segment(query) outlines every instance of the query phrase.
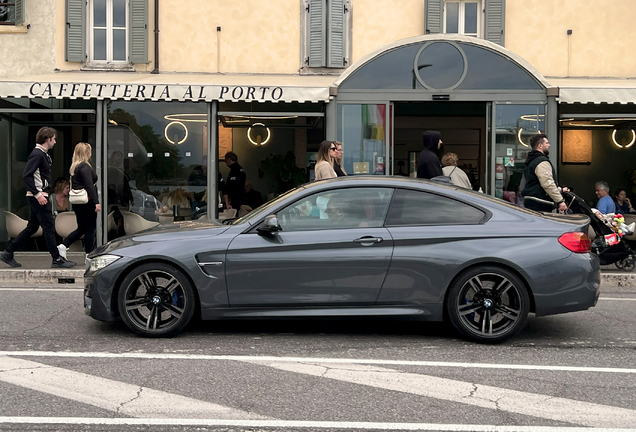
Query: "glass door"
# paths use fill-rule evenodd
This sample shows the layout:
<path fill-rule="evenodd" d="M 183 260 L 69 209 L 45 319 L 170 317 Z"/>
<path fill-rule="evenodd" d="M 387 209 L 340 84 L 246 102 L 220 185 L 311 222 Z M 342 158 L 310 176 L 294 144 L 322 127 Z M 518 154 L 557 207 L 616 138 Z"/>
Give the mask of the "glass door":
<path fill-rule="evenodd" d="M 494 104 L 493 130 L 491 135 L 494 143 L 492 157 L 493 174 L 491 178 L 492 195 L 515 204 L 520 203 L 521 195 L 519 190 L 527 156 L 531 150 L 529 142 L 531 137 L 536 134 L 545 133 L 545 104 Z"/>
<path fill-rule="evenodd" d="M 343 165 L 348 175 L 385 175 L 387 171 L 387 154 L 389 154 L 389 140 L 387 130 L 387 109 L 390 104 L 382 103 L 380 104 L 342 104 L 338 106 L 338 141 L 343 142 Z"/>

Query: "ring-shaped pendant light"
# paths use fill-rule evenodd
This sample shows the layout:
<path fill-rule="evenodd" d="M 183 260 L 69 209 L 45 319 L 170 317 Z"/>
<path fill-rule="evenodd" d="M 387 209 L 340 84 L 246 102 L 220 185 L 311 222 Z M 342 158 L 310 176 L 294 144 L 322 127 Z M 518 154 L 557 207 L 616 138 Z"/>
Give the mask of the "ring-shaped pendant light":
<path fill-rule="evenodd" d="M 178 145 L 182 143 L 187 139 L 188 135 L 188 130 L 185 124 L 180 121 L 173 121 L 169 123 L 165 126 L 164 132 L 164 136 L 166 140 L 170 143 L 174 145 Z M 182 126 L 185 132 L 185 135 L 182 140 L 176 142 L 170 139 L 168 133 L 168 129 L 175 124 Z"/>
<path fill-rule="evenodd" d="M 617 147 L 622 148 L 628 148 L 632 146 L 636 141 L 636 132 L 632 129 L 630 129 L 630 130 L 632 134 L 632 138 L 628 145 L 623 146 L 617 142 L 616 137 L 617 129 L 614 129 L 611 136 L 612 136 L 612 141 Z"/>
<path fill-rule="evenodd" d="M 251 134 L 252 127 L 257 126 L 265 127 L 267 131 L 267 138 L 259 144 L 264 146 L 271 138 L 271 133 L 270 129 L 266 127 L 263 123 L 255 123 L 250 127 L 248 128 L 247 133 L 247 137 L 250 142 L 254 145 L 258 146 L 259 145 L 257 142 L 252 139 L 250 134 Z"/>

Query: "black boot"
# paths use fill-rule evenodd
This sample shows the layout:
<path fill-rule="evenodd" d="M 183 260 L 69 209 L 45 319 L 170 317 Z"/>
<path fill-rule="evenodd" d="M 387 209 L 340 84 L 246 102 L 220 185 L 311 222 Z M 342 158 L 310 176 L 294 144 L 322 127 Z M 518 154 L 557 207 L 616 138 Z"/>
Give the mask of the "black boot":
<path fill-rule="evenodd" d="M 0 254 L 0 260 L 12 267 L 17 268 L 23 266 L 15 260 L 13 256 L 13 254 L 9 254 L 8 252 L 4 251 Z"/>
<path fill-rule="evenodd" d="M 76 266 L 76 262 L 70 261 L 60 256 L 58 258 L 53 260 L 51 267 L 52 268 L 70 268 Z"/>

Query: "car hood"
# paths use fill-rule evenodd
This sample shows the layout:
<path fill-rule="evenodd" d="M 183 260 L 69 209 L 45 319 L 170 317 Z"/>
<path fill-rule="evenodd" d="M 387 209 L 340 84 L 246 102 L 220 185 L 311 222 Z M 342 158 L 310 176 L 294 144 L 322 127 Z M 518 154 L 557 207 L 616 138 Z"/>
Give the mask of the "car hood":
<path fill-rule="evenodd" d="M 226 231 L 230 226 L 222 224 L 218 221 L 206 221 L 185 221 L 159 225 L 153 228 L 119 238 L 111 241 L 95 249 L 89 256 L 89 258 L 111 252 L 115 250 L 146 243 L 193 239 L 200 242 L 202 238 L 214 237 Z"/>

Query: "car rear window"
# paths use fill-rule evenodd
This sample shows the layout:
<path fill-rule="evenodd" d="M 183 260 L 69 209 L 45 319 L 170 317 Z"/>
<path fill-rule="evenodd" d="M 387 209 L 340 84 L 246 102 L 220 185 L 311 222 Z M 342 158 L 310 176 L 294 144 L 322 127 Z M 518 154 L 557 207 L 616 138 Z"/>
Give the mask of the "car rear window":
<path fill-rule="evenodd" d="M 391 202 L 386 222 L 386 226 L 423 225 L 442 225 L 479 224 L 486 216 L 484 212 L 468 204 L 446 197 L 426 192 L 401 189 L 397 189 Z"/>

